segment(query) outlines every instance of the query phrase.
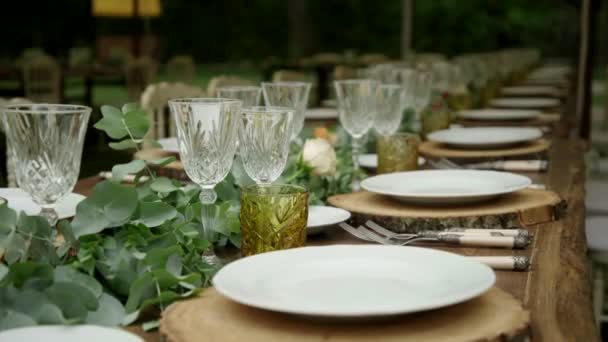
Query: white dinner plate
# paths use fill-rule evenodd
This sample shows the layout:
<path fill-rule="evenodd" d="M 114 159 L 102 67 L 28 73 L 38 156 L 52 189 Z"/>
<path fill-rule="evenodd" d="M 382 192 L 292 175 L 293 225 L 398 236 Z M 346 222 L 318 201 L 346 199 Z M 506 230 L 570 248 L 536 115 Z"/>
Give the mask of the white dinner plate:
<path fill-rule="evenodd" d="M 351 216 L 350 212 L 343 209 L 330 206 L 311 205 L 308 209 L 307 234 L 310 235 L 320 234 L 325 228 L 348 220 Z"/>
<path fill-rule="evenodd" d="M 474 120 L 498 121 L 503 120 L 529 120 L 538 117 L 542 112 L 537 110 L 515 109 L 495 109 L 487 108 L 485 109 L 465 110 L 458 112 L 458 116 L 463 119 Z"/>
<path fill-rule="evenodd" d="M 513 173 L 492 171 L 472 170 L 421 170 L 417 171 L 384 174 L 371 177 L 362 181 L 361 187 L 370 192 L 386 195 L 405 202 L 430 205 L 443 205 L 469 203 L 486 200 L 523 189 L 531 185 L 532 181 L 527 177 Z"/>
<path fill-rule="evenodd" d="M 378 159 L 377 154 L 361 154 L 358 158 L 359 163 L 361 167 L 369 169 L 376 169 L 378 165 Z M 423 165 L 426 161 L 424 157 L 418 157 L 418 166 Z"/>
<path fill-rule="evenodd" d="M 525 85 L 521 86 L 515 86 L 503 87 L 501 90 L 501 94 L 507 96 L 526 96 L 541 95 L 558 96 L 562 94 L 562 93 L 558 88 L 553 86 L 531 85 Z"/>
<path fill-rule="evenodd" d="M 143 339 L 133 334 L 121 329 L 91 325 L 75 325 L 71 326 L 59 325 L 42 325 L 12 329 L 0 332 L 0 341 L 5 342 L 38 342 L 42 341 L 47 342 L 110 342 L 143 342 Z"/>
<path fill-rule="evenodd" d="M 499 98 L 493 99 L 490 103 L 492 107 L 507 108 L 516 108 L 539 109 L 550 108 L 559 106 L 560 102 L 559 99 L 554 98 L 536 97 L 524 97 L 520 98 L 515 97 L 511 98 Z"/>
<path fill-rule="evenodd" d="M 163 150 L 174 153 L 179 153 L 179 149 L 177 139 L 176 137 L 169 137 L 171 138 L 166 138 L 158 139 L 159 144 L 161 145 Z"/>
<path fill-rule="evenodd" d="M 514 145 L 536 140 L 542 137 L 543 133 L 539 128 L 531 127 L 469 127 L 465 128 L 453 128 L 444 130 L 436 131 L 427 135 L 428 140 L 460 148 L 489 149 Z"/>
<path fill-rule="evenodd" d="M 365 317 L 384 316 L 416 312 L 448 306 L 477 297 L 489 289 L 495 282 L 494 272 L 487 266 L 459 255 L 428 248 L 373 245 L 334 245 L 322 247 L 307 247 L 264 253 L 239 259 L 222 268 L 214 277 L 213 284 L 217 291 L 235 302 L 262 309 L 294 314 L 331 317 Z"/>
<path fill-rule="evenodd" d="M 41 207 L 33 201 L 30 195 L 24 191 L 18 188 L 0 188 L 0 196 L 8 201 L 8 206 L 12 209 L 18 212 L 22 211 L 29 215 L 37 215 L 41 212 Z M 76 206 L 87 197 L 79 194 L 70 193 L 58 202 L 55 209 L 59 219 L 69 218 L 74 216 L 76 212 Z"/>

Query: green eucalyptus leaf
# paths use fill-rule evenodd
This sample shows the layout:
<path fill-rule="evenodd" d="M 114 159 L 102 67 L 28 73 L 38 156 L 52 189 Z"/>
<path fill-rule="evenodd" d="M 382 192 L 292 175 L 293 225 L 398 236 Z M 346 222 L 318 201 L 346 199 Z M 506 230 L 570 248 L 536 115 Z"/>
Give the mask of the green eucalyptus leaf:
<path fill-rule="evenodd" d="M 21 262 L 10 266 L 8 274 L 4 277 L 0 283 L 0 287 L 11 284 L 17 288 L 20 288 L 24 286 L 28 286 L 38 288 L 44 288 L 53 282 L 53 270 L 52 265 L 29 262 Z"/>
<path fill-rule="evenodd" d="M 158 148 L 160 149 L 164 147 L 156 140 L 152 139 L 144 139 L 143 143 L 144 145 L 145 146 L 151 148 Z"/>
<path fill-rule="evenodd" d="M 112 171 L 112 180 L 117 182 L 121 182 L 127 174 L 134 174 L 139 172 L 143 170 L 146 166 L 145 161 L 139 159 L 135 159 L 128 163 L 124 164 L 120 164 L 113 166 Z"/>
<path fill-rule="evenodd" d="M 10 310 L 6 310 L 0 309 L 0 331 L 22 327 L 31 326 L 38 324 L 34 319 L 27 315 L 16 311 Z"/>
<path fill-rule="evenodd" d="M 154 160 L 149 161 L 150 164 L 160 167 L 165 166 L 177 160 L 175 156 L 170 156 L 168 157 L 162 158 Z"/>
<path fill-rule="evenodd" d="M 150 126 L 148 115 L 145 111 L 141 110 L 135 110 L 127 112 L 124 116 L 124 124 L 130 132 L 133 138 L 140 139 L 144 137 L 147 133 Z"/>
<path fill-rule="evenodd" d="M 72 225 L 74 236 L 78 238 L 85 235 L 98 233 L 106 228 L 119 226 L 127 222 L 129 218 L 135 214 L 138 204 L 137 197 L 137 193 L 134 187 L 127 185 L 122 185 L 112 181 L 104 181 L 97 184 L 93 189 L 90 196 L 78 204 L 75 216 Z"/>
<path fill-rule="evenodd" d="M 123 114 L 125 114 L 132 111 L 141 109 L 138 103 L 132 102 L 134 103 L 127 103 L 123 105 L 121 109 Z"/>
<path fill-rule="evenodd" d="M 125 307 L 128 313 L 146 307 L 142 304 L 147 301 L 146 306 L 167 301 L 170 299 L 166 298 L 157 299 L 159 291 L 162 293 L 171 288 L 179 284 L 180 280 L 168 271 L 164 269 L 158 269 L 142 273 L 131 285 L 129 291 L 129 296 Z"/>
<path fill-rule="evenodd" d="M 87 315 L 88 311 L 94 311 L 98 309 L 99 305 L 97 299 L 89 289 L 81 285 L 71 282 L 57 281 L 47 288 L 44 292 L 48 297 L 50 301 L 59 307 L 67 319 L 74 319 L 83 322 Z"/>
<path fill-rule="evenodd" d="M 99 299 L 99 306 L 97 310 L 88 312 L 85 322 L 89 324 L 108 326 L 117 326 L 122 324 L 126 313 L 123 305 L 113 296 L 107 293 L 102 293 Z"/>
<path fill-rule="evenodd" d="M 150 188 L 154 191 L 164 193 L 168 193 L 179 190 L 179 188 L 175 183 L 175 182 L 168 178 L 164 177 L 159 177 L 152 181 Z"/>
<path fill-rule="evenodd" d="M 137 310 L 126 314 L 123 319 L 122 324 L 123 326 L 127 326 L 130 325 L 136 321 L 139 317 L 141 310 Z"/>
<path fill-rule="evenodd" d="M 114 139 L 121 139 L 127 136 L 128 132 L 123 121 L 124 116 L 121 111 L 117 108 L 110 106 L 102 106 L 101 110 L 103 118 L 94 125 L 95 128 L 103 131 L 109 136 Z"/>
<path fill-rule="evenodd" d="M 129 138 L 128 138 L 118 142 L 110 142 L 109 144 L 110 148 L 114 149 L 115 150 L 119 150 L 132 149 L 137 147 L 137 143 Z"/>
<path fill-rule="evenodd" d="M 176 209 L 169 205 L 163 202 L 143 202 L 140 204 L 139 213 L 140 215 L 138 221 L 139 222 L 149 227 L 156 227 L 162 224 L 168 220 L 170 220 L 176 217 L 177 213 Z"/>
<path fill-rule="evenodd" d="M 54 277 L 55 281 L 73 282 L 86 288 L 97 298 L 101 296 L 103 288 L 99 282 L 93 277 L 79 271 L 70 266 L 64 266 L 66 265 L 55 268 L 54 273 Z"/>
<path fill-rule="evenodd" d="M 19 234 L 13 231 L 2 243 L 2 248 L 4 248 L 4 258 L 9 265 L 15 263 L 19 261 L 25 261 L 27 257 L 28 251 L 28 246 L 24 238 Z"/>
<path fill-rule="evenodd" d="M 56 305 L 52 303 L 44 293 L 31 289 L 24 289 L 21 291 L 14 289 L 10 294 L 12 301 L 11 307 L 15 310 L 27 315 L 33 319 L 39 324 L 64 324 L 67 322 L 60 308 Z"/>
<path fill-rule="evenodd" d="M 52 229 L 49 224 L 47 220 L 40 216 L 29 216 L 25 214 L 20 214 L 17 224 L 20 233 L 26 235 L 30 234 L 39 238 L 51 239 L 52 235 Z"/>
<path fill-rule="evenodd" d="M 150 331 L 156 330 L 160 325 L 160 320 L 150 320 L 152 321 L 148 321 L 142 324 L 142 329 L 147 332 Z"/>
<path fill-rule="evenodd" d="M 0 205 L 0 242 L 4 238 L 16 227 L 17 219 L 17 212 L 10 208 L 5 204 Z"/>
<path fill-rule="evenodd" d="M 77 246 L 78 242 L 75 236 L 74 235 L 72 227 L 70 221 L 66 220 L 63 220 L 59 221 L 56 227 L 57 229 L 61 234 L 64 238 L 66 242 L 66 245 L 73 247 Z"/>
<path fill-rule="evenodd" d="M 0 283 L 4 277 L 8 274 L 9 268 L 7 266 L 0 262 Z"/>

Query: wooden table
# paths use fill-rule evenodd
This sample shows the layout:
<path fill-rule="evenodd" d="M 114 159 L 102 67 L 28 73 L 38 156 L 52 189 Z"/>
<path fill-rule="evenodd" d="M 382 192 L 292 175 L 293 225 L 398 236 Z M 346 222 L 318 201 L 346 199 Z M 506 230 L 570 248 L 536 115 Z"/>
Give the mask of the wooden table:
<path fill-rule="evenodd" d="M 526 174 L 536 181 L 542 181 L 551 189 L 560 194 L 569 204 L 564 220 L 540 225 L 530 229 L 534 236 L 533 243 L 524 251 L 482 248 L 442 248 L 462 255 L 525 255 L 531 257 L 531 269 L 526 272 L 497 271 L 497 286 L 509 292 L 522 301 L 525 307 L 531 311 L 532 317 L 531 335 L 534 341 L 594 341 L 599 339 L 592 312 L 591 283 L 589 266 L 587 262 L 584 223 L 585 214 L 584 201 L 584 190 L 585 173 L 583 155 L 585 147 L 582 142 L 570 140 L 555 140 L 549 153 L 550 157 L 549 171 L 545 173 Z M 363 243 L 339 229 L 330 229 L 327 234 L 309 238 L 309 245 L 325 245 L 341 243 Z M 86 195 L 100 179 L 96 177 L 80 180 L 75 191 Z M 152 333 L 143 333 L 139 327 L 128 327 L 150 341 L 159 341 L 158 334 Z"/>

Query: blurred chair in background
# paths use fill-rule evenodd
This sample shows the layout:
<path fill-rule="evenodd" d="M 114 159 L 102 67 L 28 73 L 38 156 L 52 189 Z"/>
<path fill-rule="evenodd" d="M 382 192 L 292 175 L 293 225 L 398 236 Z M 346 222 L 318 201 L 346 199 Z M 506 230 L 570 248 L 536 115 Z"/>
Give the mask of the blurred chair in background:
<path fill-rule="evenodd" d="M 139 100 L 145 88 L 155 80 L 157 72 L 157 63 L 152 59 L 150 57 L 144 56 L 127 63 L 125 71 L 126 75 L 126 82 L 128 94 L 130 99 L 135 101 Z"/>
<path fill-rule="evenodd" d="M 232 86 L 252 86 L 257 84 L 250 80 L 236 76 L 232 76 L 222 75 L 211 78 L 208 84 L 207 89 L 207 96 L 213 97 L 217 97 L 217 89 L 221 87 Z"/>
<path fill-rule="evenodd" d="M 168 80 L 171 82 L 181 82 L 189 84 L 193 84 L 194 79 L 195 75 L 195 65 L 194 61 L 192 57 L 187 55 L 179 55 L 171 58 L 167 63 L 167 70 Z"/>
<path fill-rule="evenodd" d="M 69 49 L 68 56 L 68 66 L 72 68 L 79 67 L 84 67 L 92 65 L 93 61 L 93 52 L 91 48 L 87 47 L 73 47 Z"/>
<path fill-rule="evenodd" d="M 141 95 L 140 102 L 141 108 L 148 112 L 149 118 L 153 126 L 149 134 L 150 138 L 155 139 L 167 137 L 176 135 L 175 121 L 171 119 L 167 109 L 168 101 L 175 98 L 200 97 L 204 97 L 205 93 L 202 88 L 182 83 L 177 83 L 161 82 L 148 85 Z"/>
<path fill-rule="evenodd" d="M 358 59 L 358 63 L 362 65 L 370 65 L 388 62 L 390 59 L 386 55 L 375 53 L 368 53 L 370 54 L 365 54 L 361 55 Z"/>
<path fill-rule="evenodd" d="M 43 103 L 59 103 L 61 100 L 61 70 L 59 64 L 53 57 L 46 55 L 41 55 L 35 57 L 29 58 L 23 62 L 23 75 L 25 96 L 32 101 Z"/>

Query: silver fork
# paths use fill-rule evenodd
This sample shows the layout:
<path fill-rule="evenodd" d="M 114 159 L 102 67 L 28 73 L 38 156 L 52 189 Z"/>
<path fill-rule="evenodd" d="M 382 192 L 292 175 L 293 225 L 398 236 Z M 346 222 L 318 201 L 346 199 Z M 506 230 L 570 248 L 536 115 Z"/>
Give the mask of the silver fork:
<path fill-rule="evenodd" d="M 422 231 L 422 235 L 432 236 L 434 234 L 451 234 L 474 235 L 501 236 L 511 236 L 515 237 L 520 236 L 527 237 L 531 236 L 528 230 L 515 228 L 511 229 L 484 229 L 462 228 L 453 228 L 441 231 Z M 402 233 L 396 233 L 385 228 L 370 220 L 368 220 L 365 225 L 379 234 L 392 239 L 408 238 L 412 234 Z"/>

